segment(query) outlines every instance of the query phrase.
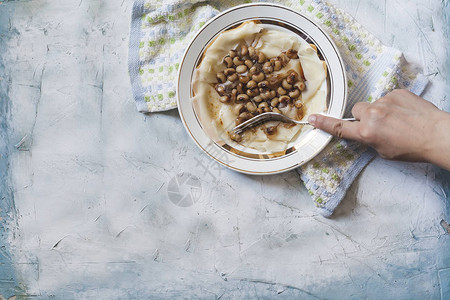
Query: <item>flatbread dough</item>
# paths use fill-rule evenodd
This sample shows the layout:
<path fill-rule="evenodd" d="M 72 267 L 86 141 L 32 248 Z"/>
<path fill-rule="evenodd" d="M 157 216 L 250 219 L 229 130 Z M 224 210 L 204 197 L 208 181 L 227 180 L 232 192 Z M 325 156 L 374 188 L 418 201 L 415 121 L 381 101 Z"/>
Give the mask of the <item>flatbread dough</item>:
<path fill-rule="evenodd" d="M 213 85 L 217 83 L 216 74 L 224 70 L 223 58 L 227 55 L 230 49 L 235 49 L 244 39 L 248 45 L 252 45 L 258 50 L 262 52 L 269 58 L 278 56 L 281 52 L 291 49 L 297 50 L 299 59 L 292 59 L 282 70 L 273 73 L 286 72 L 291 69 L 300 74 L 300 62 L 302 67 L 305 79 L 306 89 L 302 93 L 302 99 L 304 103 L 304 120 L 312 113 L 318 113 L 326 111 L 326 73 L 323 62 L 319 58 L 316 51 L 303 39 L 292 33 L 265 27 L 261 24 L 252 21 L 243 23 L 238 27 L 221 33 L 206 49 L 201 62 L 194 72 L 193 81 L 193 94 L 192 103 L 198 118 L 204 130 L 214 142 L 223 142 L 235 147 L 240 146 L 229 137 L 228 133 L 235 125 L 236 115 L 232 112 L 233 106 L 219 102 L 220 97 Z M 276 125 L 281 122 L 271 121 L 247 131 L 243 135 L 242 141 L 238 142 L 241 146 L 251 148 L 263 153 L 273 153 L 285 150 L 288 144 L 299 136 L 304 126 L 280 124 L 275 134 L 268 137 L 263 131 L 266 127 Z M 296 117 L 292 114 L 295 110 L 290 106 L 280 109 L 285 114 L 291 117 Z"/>

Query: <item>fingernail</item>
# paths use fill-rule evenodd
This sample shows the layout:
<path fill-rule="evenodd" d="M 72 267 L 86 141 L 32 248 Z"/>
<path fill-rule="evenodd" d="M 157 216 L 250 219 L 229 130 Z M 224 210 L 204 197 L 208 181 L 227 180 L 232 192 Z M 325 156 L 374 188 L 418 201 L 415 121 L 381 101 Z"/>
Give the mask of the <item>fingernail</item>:
<path fill-rule="evenodd" d="M 316 116 L 314 115 L 312 115 L 308 117 L 308 121 L 311 125 L 315 125 L 316 120 Z"/>

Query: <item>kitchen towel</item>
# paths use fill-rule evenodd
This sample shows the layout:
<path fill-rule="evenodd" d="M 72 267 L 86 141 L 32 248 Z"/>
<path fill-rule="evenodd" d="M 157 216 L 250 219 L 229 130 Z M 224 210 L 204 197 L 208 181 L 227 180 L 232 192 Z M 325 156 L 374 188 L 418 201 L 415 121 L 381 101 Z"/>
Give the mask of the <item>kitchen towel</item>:
<path fill-rule="evenodd" d="M 198 30 L 210 19 L 222 11 L 236 5 L 251 1 L 206 1 L 192 0 L 188 1 L 170 0 L 136 0 L 133 7 L 130 36 L 129 53 L 129 73 L 134 97 L 138 110 L 142 112 L 156 112 L 176 108 L 176 89 L 177 71 L 186 47 Z M 405 88 L 418 95 L 422 93 L 428 81 L 418 70 L 405 61 L 400 51 L 386 46 L 354 20 L 349 14 L 329 3 L 319 0 L 283 0 L 272 2 L 290 7 L 308 17 L 320 25 L 330 36 L 337 46 L 344 60 L 348 79 L 348 102 L 344 117 L 351 117 L 351 109 L 356 102 L 361 101 L 373 102 L 395 88 Z M 329 217 L 341 201 L 349 187 L 359 173 L 375 155 L 374 150 L 356 142 L 334 138 L 326 148 L 310 162 L 297 169 L 315 204 L 323 216 Z"/>

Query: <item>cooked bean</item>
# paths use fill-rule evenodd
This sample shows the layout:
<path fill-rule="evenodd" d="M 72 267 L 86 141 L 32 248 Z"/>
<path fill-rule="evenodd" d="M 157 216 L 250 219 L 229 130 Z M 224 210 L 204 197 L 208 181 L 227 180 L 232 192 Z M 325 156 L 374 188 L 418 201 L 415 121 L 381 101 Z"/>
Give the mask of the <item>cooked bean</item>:
<path fill-rule="evenodd" d="M 256 57 L 256 51 L 254 47 L 250 46 L 249 48 L 248 46 L 248 53 L 250 58 L 255 59 Z"/>
<path fill-rule="evenodd" d="M 249 96 L 246 94 L 239 94 L 237 97 L 237 101 L 243 102 L 248 101 L 249 101 Z"/>
<path fill-rule="evenodd" d="M 234 89 L 231 91 L 230 100 L 231 102 L 235 102 L 236 101 L 237 91 L 238 90 Z"/>
<path fill-rule="evenodd" d="M 234 65 L 239 66 L 239 65 L 243 65 L 244 63 L 240 58 L 236 56 L 236 57 L 233 58 L 233 61 Z"/>
<path fill-rule="evenodd" d="M 248 52 L 248 49 L 247 44 L 246 46 L 245 44 L 241 46 L 241 56 L 246 56 Z"/>
<path fill-rule="evenodd" d="M 262 63 L 260 64 L 265 63 L 263 62 L 267 59 L 266 58 L 263 52 L 260 51 L 259 50 L 257 54 L 258 58 L 258 63 Z"/>
<path fill-rule="evenodd" d="M 259 92 L 257 88 L 251 88 L 253 89 L 249 89 L 247 90 L 247 94 L 249 97 L 253 97 L 259 94 Z"/>
<path fill-rule="evenodd" d="M 298 79 L 298 73 L 296 71 L 292 70 L 289 73 L 289 74 L 286 79 L 289 84 L 294 84 Z"/>
<path fill-rule="evenodd" d="M 224 83 L 226 81 L 226 77 L 224 73 L 220 72 L 221 73 L 217 73 L 216 77 L 220 83 Z"/>
<path fill-rule="evenodd" d="M 298 88 L 300 91 L 304 91 L 306 87 L 305 83 L 302 81 L 297 81 L 294 85 L 294 87 Z"/>
<path fill-rule="evenodd" d="M 279 103 L 279 98 L 277 97 L 273 98 L 271 101 L 271 105 L 272 107 L 276 107 Z"/>
<path fill-rule="evenodd" d="M 271 90 L 270 93 L 271 99 L 275 97 L 276 97 L 276 93 L 275 90 Z"/>
<path fill-rule="evenodd" d="M 244 84 L 247 84 L 249 82 L 250 78 L 248 76 L 240 75 L 239 77 L 239 81 Z"/>
<path fill-rule="evenodd" d="M 294 103 L 294 106 L 297 108 L 302 108 L 303 106 L 303 104 L 299 98 L 298 101 L 297 99 Z"/>
<path fill-rule="evenodd" d="M 245 107 L 244 108 L 244 104 L 240 103 L 236 105 L 235 105 L 233 109 L 233 113 L 236 115 L 238 115 L 243 111 Z"/>
<path fill-rule="evenodd" d="M 300 92 L 299 89 L 294 89 L 293 91 L 289 92 L 289 97 L 292 97 L 290 98 L 295 99 L 299 97 L 300 96 Z"/>
<path fill-rule="evenodd" d="M 264 109 L 262 108 L 258 108 L 256 111 L 257 115 L 258 114 L 264 113 Z"/>
<path fill-rule="evenodd" d="M 285 95 L 287 93 L 286 90 L 281 87 L 278 87 L 277 91 L 278 95 Z"/>
<path fill-rule="evenodd" d="M 282 64 L 280 60 L 276 60 L 274 64 L 274 70 L 277 71 L 281 70 L 282 66 Z"/>
<path fill-rule="evenodd" d="M 286 53 L 287 57 L 291 58 L 289 59 L 294 59 L 298 58 L 298 53 L 297 51 L 293 49 L 288 49 Z"/>
<path fill-rule="evenodd" d="M 251 60 L 247 59 L 247 61 L 246 59 L 244 63 L 249 69 L 253 67 L 253 62 Z"/>
<path fill-rule="evenodd" d="M 230 56 L 226 56 L 224 59 L 224 63 L 226 64 L 227 68 L 229 68 L 233 66 L 233 60 Z"/>
<path fill-rule="evenodd" d="M 245 120 L 245 119 L 238 117 L 235 121 L 235 125 L 238 125 L 244 122 Z"/>
<path fill-rule="evenodd" d="M 271 99 L 271 95 L 269 90 L 266 91 L 261 93 L 260 94 L 260 95 L 263 100 L 267 100 Z"/>
<path fill-rule="evenodd" d="M 262 101 L 263 100 L 261 96 L 260 95 L 256 95 L 258 96 L 253 97 L 253 101 L 257 102 L 258 103 Z"/>
<path fill-rule="evenodd" d="M 282 113 L 277 107 L 273 107 L 272 110 L 273 112 L 277 113 L 282 114 Z"/>
<path fill-rule="evenodd" d="M 252 89 L 256 87 L 257 87 L 257 82 L 253 80 L 251 80 L 247 83 L 247 87 L 248 89 Z"/>
<path fill-rule="evenodd" d="M 225 89 L 223 85 L 221 85 L 217 84 L 216 86 L 216 90 L 221 96 L 225 91 Z"/>
<path fill-rule="evenodd" d="M 290 58 L 285 54 L 287 53 L 281 53 L 279 57 L 281 61 L 281 64 L 284 66 L 288 64 L 290 60 Z"/>
<path fill-rule="evenodd" d="M 241 83 L 239 83 L 236 87 L 237 90 L 239 94 L 240 94 L 244 93 L 243 88 L 243 84 Z"/>
<path fill-rule="evenodd" d="M 233 68 L 228 68 L 224 70 L 224 75 L 227 76 L 228 76 L 235 73 L 235 69 Z"/>
<path fill-rule="evenodd" d="M 304 115 L 304 112 L 302 108 L 298 108 L 297 111 L 297 119 L 299 120 L 303 119 Z"/>
<path fill-rule="evenodd" d="M 250 102 L 249 101 L 246 105 L 247 110 L 252 113 L 256 111 L 257 109 L 256 105 L 254 103 Z"/>
<path fill-rule="evenodd" d="M 262 72 L 260 72 L 257 74 L 252 75 L 252 79 L 257 82 L 260 82 L 264 80 L 265 78 L 265 74 Z"/>
<path fill-rule="evenodd" d="M 237 142 L 240 142 L 242 140 L 242 136 L 241 135 L 234 132 L 230 132 L 229 136 L 230 136 L 231 139 Z"/>
<path fill-rule="evenodd" d="M 236 72 L 239 73 L 243 73 L 247 71 L 247 66 L 245 65 L 240 65 L 236 67 Z"/>
<path fill-rule="evenodd" d="M 260 82 L 259 81 L 258 86 L 260 88 L 267 88 L 269 84 L 267 80 L 265 80 Z"/>
<path fill-rule="evenodd" d="M 279 102 L 285 104 L 289 102 L 290 100 L 289 96 L 284 95 L 280 97 L 279 98 Z"/>
<path fill-rule="evenodd" d="M 259 70 L 257 66 L 252 66 L 254 67 L 251 67 L 249 71 L 251 75 L 252 73 L 252 75 L 260 72 L 259 71 Z"/>
<path fill-rule="evenodd" d="M 264 73 L 268 74 L 273 72 L 274 68 L 272 66 L 270 62 L 266 62 L 265 64 L 264 62 L 263 69 L 262 67 Z"/>
<path fill-rule="evenodd" d="M 232 58 L 236 57 L 236 51 L 234 50 L 230 50 L 229 52 L 229 56 Z"/>
<path fill-rule="evenodd" d="M 280 84 L 283 79 L 283 76 L 280 74 L 275 75 L 271 74 L 273 75 L 267 77 L 269 84 L 270 87 L 275 88 Z"/>
<path fill-rule="evenodd" d="M 292 85 L 288 83 L 286 79 L 283 79 L 282 83 L 282 87 L 287 90 L 290 90 L 292 87 Z"/>
<path fill-rule="evenodd" d="M 227 79 L 231 82 L 235 82 L 238 78 L 238 75 L 235 73 L 229 76 L 228 77 Z"/>
<path fill-rule="evenodd" d="M 224 103 L 228 103 L 230 101 L 230 97 L 226 95 L 223 96 L 219 98 L 220 102 Z"/>
<path fill-rule="evenodd" d="M 265 107 L 269 107 L 268 106 L 267 102 L 261 102 L 258 106 L 258 108 L 263 108 L 264 110 Z"/>
<path fill-rule="evenodd" d="M 238 117 L 245 120 L 246 119 L 248 118 L 248 113 L 244 111 L 245 112 L 240 113 Z"/>
<path fill-rule="evenodd" d="M 255 116 L 251 113 L 247 112 L 242 112 L 244 113 L 241 113 L 239 117 L 241 117 L 246 120 L 250 119 Z"/>

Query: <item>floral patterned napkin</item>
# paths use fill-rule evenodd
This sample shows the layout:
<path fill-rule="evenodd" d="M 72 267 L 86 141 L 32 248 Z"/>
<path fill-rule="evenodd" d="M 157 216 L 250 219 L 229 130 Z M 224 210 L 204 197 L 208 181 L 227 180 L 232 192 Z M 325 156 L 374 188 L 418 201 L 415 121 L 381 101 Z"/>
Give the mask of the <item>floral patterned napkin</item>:
<path fill-rule="evenodd" d="M 194 0 L 186 1 L 136 0 L 133 7 L 129 51 L 129 72 L 134 96 L 138 110 L 142 112 L 155 112 L 176 108 L 176 84 L 178 67 L 186 47 L 195 34 L 207 21 L 220 12 L 230 7 L 251 1 L 202 1 Z M 395 88 L 405 88 L 420 96 L 429 81 L 404 60 L 401 51 L 385 46 L 344 11 L 322 0 L 272 1 L 285 5 L 305 15 L 320 25 L 331 37 L 337 46 L 345 62 L 348 79 L 348 103 L 345 116 L 350 118 L 353 105 L 359 101 L 373 102 Z M 360 172 L 375 155 L 374 150 L 358 143 L 335 138 L 321 153 L 308 163 L 297 169 L 320 213 L 328 218 L 342 200 L 348 188 Z"/>

